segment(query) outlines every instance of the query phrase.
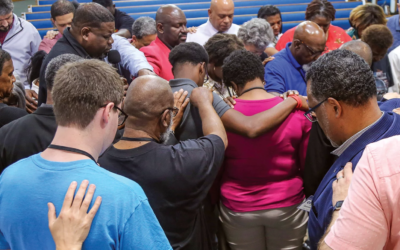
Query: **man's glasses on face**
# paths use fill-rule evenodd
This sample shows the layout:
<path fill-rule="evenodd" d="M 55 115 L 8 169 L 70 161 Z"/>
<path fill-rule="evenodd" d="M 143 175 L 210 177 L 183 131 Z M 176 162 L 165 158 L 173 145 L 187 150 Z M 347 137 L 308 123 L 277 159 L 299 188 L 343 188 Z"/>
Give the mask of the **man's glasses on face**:
<path fill-rule="evenodd" d="M 327 47 L 325 47 L 325 49 L 321 51 L 315 51 L 310 47 L 303 42 L 302 40 L 298 39 L 297 39 L 300 43 L 304 45 L 306 48 L 311 54 L 311 56 L 316 57 L 314 56 L 319 56 L 323 53 L 328 51 L 330 49 Z"/>
<path fill-rule="evenodd" d="M 305 113 L 304 112 L 304 116 L 311 122 L 316 122 L 317 120 L 316 113 L 315 115 L 315 110 L 320 106 L 326 101 L 329 99 L 327 98 L 321 102 L 314 107 L 309 109 L 310 110 Z"/>
<path fill-rule="evenodd" d="M 116 105 L 114 103 L 114 107 L 112 107 L 118 111 L 118 126 L 120 126 L 124 124 L 128 116 L 125 112 Z M 103 105 L 99 108 L 103 108 L 107 106 L 108 104 L 108 103 Z"/>

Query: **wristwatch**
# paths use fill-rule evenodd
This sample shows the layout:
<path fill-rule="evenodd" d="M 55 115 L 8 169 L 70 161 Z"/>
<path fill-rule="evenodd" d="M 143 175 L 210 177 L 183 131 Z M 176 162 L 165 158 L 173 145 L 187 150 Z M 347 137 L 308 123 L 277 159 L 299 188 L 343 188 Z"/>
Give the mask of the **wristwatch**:
<path fill-rule="evenodd" d="M 339 201 L 335 204 L 334 209 L 336 211 L 340 210 L 342 206 L 344 201 L 342 200 L 343 201 Z"/>

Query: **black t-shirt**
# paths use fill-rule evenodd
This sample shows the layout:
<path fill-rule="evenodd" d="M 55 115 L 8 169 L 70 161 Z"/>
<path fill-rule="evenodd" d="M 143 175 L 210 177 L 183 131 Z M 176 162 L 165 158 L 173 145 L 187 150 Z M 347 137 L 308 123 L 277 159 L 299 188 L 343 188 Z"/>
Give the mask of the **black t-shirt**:
<path fill-rule="evenodd" d="M 37 153 L 41 152 L 49 146 L 56 132 L 57 126 L 52 106 L 50 105 L 43 105 L 34 112 L 8 124 L 0 129 L 0 173 L 8 166 L 16 162 L 21 159 L 23 159 Z"/>
<path fill-rule="evenodd" d="M 212 249 L 207 234 L 204 215 L 201 211 L 203 202 L 224 160 L 224 145 L 222 139 L 215 135 L 208 135 L 195 140 L 183 141 L 173 146 L 169 146 L 151 142 L 137 148 L 122 151 L 111 146 L 99 160 L 100 166 L 112 172 L 126 177 L 136 182 L 142 187 L 148 198 L 150 204 L 170 242 L 173 249 L 204 250 Z"/>
<path fill-rule="evenodd" d="M 0 128 L 9 123 L 24 116 L 28 114 L 25 110 L 20 108 L 9 106 L 3 103 L 0 103 Z"/>
<path fill-rule="evenodd" d="M 117 30 L 126 29 L 131 33 L 133 22 L 134 24 L 134 19 L 128 15 L 128 14 L 117 9 L 115 9 L 115 15 L 114 13 L 115 23 L 115 27 Z"/>

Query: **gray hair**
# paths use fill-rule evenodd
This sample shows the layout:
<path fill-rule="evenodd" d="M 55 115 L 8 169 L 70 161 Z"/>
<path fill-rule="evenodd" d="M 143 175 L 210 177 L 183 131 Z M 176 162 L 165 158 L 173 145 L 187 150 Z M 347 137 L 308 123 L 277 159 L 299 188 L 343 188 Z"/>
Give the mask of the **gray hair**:
<path fill-rule="evenodd" d="M 154 19 L 150 17 L 141 17 L 137 19 L 136 19 L 133 24 L 132 27 L 132 35 L 134 35 L 139 39 L 143 38 L 144 36 L 156 34 L 156 23 Z"/>
<path fill-rule="evenodd" d="M 351 51 L 343 49 L 339 49 L 330 52 L 322 56 L 312 64 L 311 68 L 307 72 L 306 79 L 309 81 L 311 93 L 317 101 L 322 101 L 330 97 L 343 102 L 354 107 L 362 106 L 366 103 L 373 97 L 377 95 L 377 92 L 373 73 L 368 65 L 363 58 Z"/>
<path fill-rule="evenodd" d="M 45 74 L 45 78 L 46 86 L 48 90 L 52 90 L 54 83 L 54 79 L 57 72 L 61 67 L 67 63 L 81 61 L 79 60 L 84 60 L 83 58 L 74 54 L 62 54 L 52 59 L 49 63 L 46 68 Z"/>
<path fill-rule="evenodd" d="M 251 44 L 255 46 L 261 50 L 265 50 L 269 43 L 273 42 L 275 38 L 272 29 L 270 25 L 266 20 L 259 18 L 254 18 L 249 21 L 244 23 L 239 30 L 237 35 L 239 39 L 243 41 L 244 44 Z"/>
<path fill-rule="evenodd" d="M 0 15 L 6 15 L 13 11 L 14 5 L 12 1 L 13 0 L 1 0 L 0 3 Z"/>

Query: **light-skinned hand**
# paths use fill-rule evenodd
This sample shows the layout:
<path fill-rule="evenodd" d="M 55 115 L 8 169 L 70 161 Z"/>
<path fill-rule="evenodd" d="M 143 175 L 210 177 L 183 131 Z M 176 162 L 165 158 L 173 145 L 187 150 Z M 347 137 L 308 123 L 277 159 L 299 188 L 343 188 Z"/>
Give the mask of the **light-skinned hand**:
<path fill-rule="evenodd" d="M 87 237 L 93 220 L 98 210 L 101 203 L 101 196 L 97 197 L 94 204 L 88 213 L 88 209 L 93 197 L 96 188 L 94 184 L 90 185 L 86 195 L 84 195 L 89 184 L 89 181 L 83 180 L 74 198 L 74 194 L 77 187 L 77 182 L 72 182 L 69 187 L 64 199 L 63 206 L 57 219 L 55 207 L 52 203 L 48 203 L 48 218 L 50 230 L 56 245 L 56 250 L 70 250 L 81 249 L 83 242 Z"/>
<path fill-rule="evenodd" d="M 234 99 L 238 98 L 235 96 L 231 97 L 227 97 L 223 99 L 231 108 L 234 108 L 234 106 L 236 103 L 236 101 Z"/>

